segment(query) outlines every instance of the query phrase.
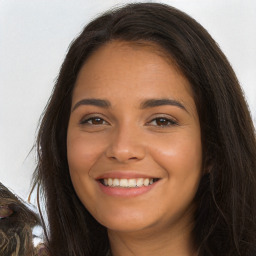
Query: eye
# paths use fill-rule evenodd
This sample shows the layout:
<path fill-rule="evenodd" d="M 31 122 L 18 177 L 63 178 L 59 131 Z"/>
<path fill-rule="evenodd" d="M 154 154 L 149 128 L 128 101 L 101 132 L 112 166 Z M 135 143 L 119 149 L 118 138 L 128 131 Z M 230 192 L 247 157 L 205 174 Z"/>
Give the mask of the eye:
<path fill-rule="evenodd" d="M 85 125 L 105 125 L 109 124 L 109 123 L 100 117 L 99 117 L 95 116 L 97 117 L 92 117 L 81 120 L 80 124 Z"/>
<path fill-rule="evenodd" d="M 159 117 L 157 118 L 156 118 L 152 120 L 148 123 L 147 124 L 147 125 L 151 125 L 161 127 L 167 127 L 171 126 L 178 125 L 177 121 L 174 120 L 169 118 L 163 117 Z"/>

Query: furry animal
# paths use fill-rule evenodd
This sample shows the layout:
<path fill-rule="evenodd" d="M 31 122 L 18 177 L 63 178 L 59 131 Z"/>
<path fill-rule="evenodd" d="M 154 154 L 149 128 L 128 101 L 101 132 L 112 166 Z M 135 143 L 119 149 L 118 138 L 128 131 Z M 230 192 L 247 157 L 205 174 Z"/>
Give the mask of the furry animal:
<path fill-rule="evenodd" d="M 40 221 L 38 216 L 23 203 L 22 200 L 17 197 L 0 182 L 0 256 L 26 256 L 47 255 L 46 248 L 42 245 L 40 245 L 36 248 L 34 247 L 33 242 L 32 230 L 34 226 L 40 225 Z"/>

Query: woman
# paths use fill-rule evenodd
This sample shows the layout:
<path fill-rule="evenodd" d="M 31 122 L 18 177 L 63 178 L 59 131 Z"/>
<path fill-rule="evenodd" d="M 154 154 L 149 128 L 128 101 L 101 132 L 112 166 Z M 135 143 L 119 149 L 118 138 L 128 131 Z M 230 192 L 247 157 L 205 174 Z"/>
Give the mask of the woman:
<path fill-rule="evenodd" d="M 34 181 L 41 189 L 44 195 L 49 219 L 48 245 L 52 255 L 201 255 L 244 255 L 256 255 L 256 146 L 254 129 L 249 112 L 237 79 L 229 63 L 214 41 L 201 25 L 185 14 L 170 6 L 154 3 L 132 4 L 107 12 L 88 24 L 71 46 L 62 67 L 52 95 L 44 114 L 38 137 L 39 159 Z"/>

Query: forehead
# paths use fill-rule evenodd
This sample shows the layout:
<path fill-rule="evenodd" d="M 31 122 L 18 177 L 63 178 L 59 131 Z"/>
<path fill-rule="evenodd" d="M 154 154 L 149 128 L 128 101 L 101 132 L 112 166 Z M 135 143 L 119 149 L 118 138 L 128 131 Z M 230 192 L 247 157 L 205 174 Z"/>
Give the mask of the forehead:
<path fill-rule="evenodd" d="M 146 97 L 151 98 L 156 96 L 161 97 L 166 97 L 169 93 L 171 97 L 181 98 L 179 97 L 188 98 L 193 101 L 191 86 L 187 80 L 182 74 L 171 58 L 158 46 L 154 44 L 142 42 L 134 42 L 112 41 L 102 46 L 89 57 L 81 69 L 77 78 L 72 98 L 77 100 L 83 96 L 90 97 L 113 97 L 118 95 L 123 98 L 129 97 L 134 99 L 138 99 L 142 97 Z"/>

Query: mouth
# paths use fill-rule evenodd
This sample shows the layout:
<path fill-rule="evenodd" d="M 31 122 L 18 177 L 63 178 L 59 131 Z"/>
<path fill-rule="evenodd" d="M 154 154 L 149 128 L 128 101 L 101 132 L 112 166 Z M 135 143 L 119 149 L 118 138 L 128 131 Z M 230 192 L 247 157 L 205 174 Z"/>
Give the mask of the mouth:
<path fill-rule="evenodd" d="M 159 180 L 159 178 L 132 178 L 128 179 L 124 178 L 118 179 L 120 178 L 116 178 L 112 177 L 114 178 L 109 178 L 99 179 L 98 181 L 103 185 L 107 187 L 118 188 L 137 188 L 146 187 L 150 186 Z"/>

